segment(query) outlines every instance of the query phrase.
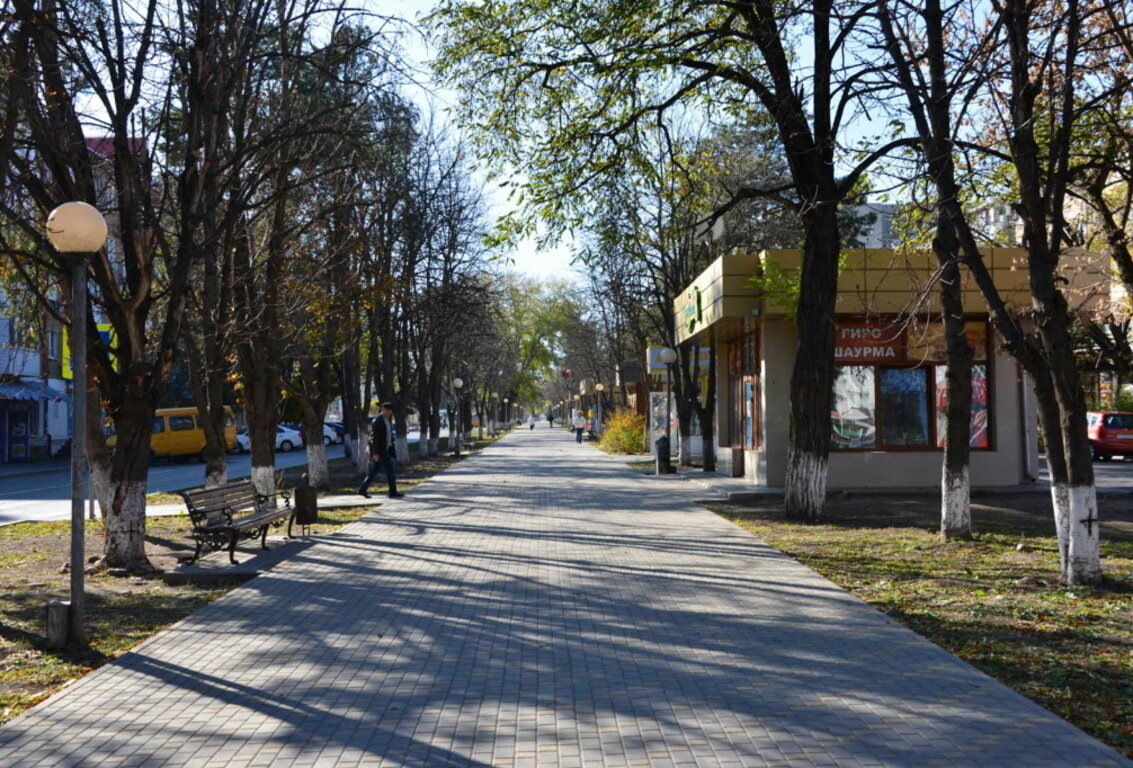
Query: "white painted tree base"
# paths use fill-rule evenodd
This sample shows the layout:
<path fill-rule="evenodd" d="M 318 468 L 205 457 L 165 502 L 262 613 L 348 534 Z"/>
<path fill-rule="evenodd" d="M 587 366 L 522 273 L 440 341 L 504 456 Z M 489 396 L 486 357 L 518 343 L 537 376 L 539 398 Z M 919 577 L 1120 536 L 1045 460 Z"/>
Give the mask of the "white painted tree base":
<path fill-rule="evenodd" d="M 307 443 L 308 477 L 308 483 L 310 487 L 325 488 L 329 485 L 329 472 L 327 462 L 326 445 L 320 440 Z"/>
<path fill-rule="evenodd" d="M 145 553 L 145 521 L 147 484 L 143 481 L 125 484 L 125 493 L 119 513 L 104 515 L 104 564 L 109 567 L 136 570 L 144 570 L 149 568 L 149 563 Z"/>
<path fill-rule="evenodd" d="M 969 468 L 965 466 L 959 473 L 950 472 L 946 466 L 942 471 L 941 494 L 941 534 L 944 539 L 971 537 L 971 494 Z"/>
<path fill-rule="evenodd" d="M 1095 485 L 1074 487 L 1069 489 L 1071 523 L 1065 576 L 1068 584 L 1095 584 L 1100 582 L 1102 574 L 1100 562 L 1100 528 Z"/>

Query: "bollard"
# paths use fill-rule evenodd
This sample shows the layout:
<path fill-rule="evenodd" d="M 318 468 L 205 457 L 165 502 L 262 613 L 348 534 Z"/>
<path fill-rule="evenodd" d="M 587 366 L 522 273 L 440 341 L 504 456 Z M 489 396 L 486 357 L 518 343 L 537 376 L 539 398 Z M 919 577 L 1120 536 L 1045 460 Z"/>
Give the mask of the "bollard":
<path fill-rule="evenodd" d="M 50 649 L 59 649 L 66 646 L 69 634 L 70 616 L 70 601 L 58 600 L 50 600 L 46 608 L 46 646 Z"/>

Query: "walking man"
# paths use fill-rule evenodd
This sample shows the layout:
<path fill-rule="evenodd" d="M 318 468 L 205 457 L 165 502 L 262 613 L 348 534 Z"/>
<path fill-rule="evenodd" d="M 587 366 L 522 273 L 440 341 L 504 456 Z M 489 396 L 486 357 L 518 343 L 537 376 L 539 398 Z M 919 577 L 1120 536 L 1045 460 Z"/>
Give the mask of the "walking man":
<path fill-rule="evenodd" d="M 371 431 L 370 448 L 371 461 L 369 470 L 358 490 L 361 497 L 370 498 L 368 487 L 377 475 L 380 463 L 385 472 L 387 480 L 390 498 L 401 498 L 404 494 L 397 492 L 396 481 L 396 457 L 394 445 L 393 413 L 392 404 L 388 402 L 382 402 L 380 416 L 374 420 Z"/>

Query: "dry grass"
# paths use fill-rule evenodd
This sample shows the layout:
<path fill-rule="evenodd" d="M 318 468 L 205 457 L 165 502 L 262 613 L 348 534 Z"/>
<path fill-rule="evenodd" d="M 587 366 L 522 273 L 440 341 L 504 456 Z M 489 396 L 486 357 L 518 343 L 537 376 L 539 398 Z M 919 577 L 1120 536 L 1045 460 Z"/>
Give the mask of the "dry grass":
<path fill-rule="evenodd" d="M 784 521 L 779 499 L 755 506 L 712 505 L 715 510 L 969 663 L 1128 755 L 1133 756 L 1133 517 L 1126 502 L 1102 503 L 1104 584 L 1096 588 L 1068 587 L 1060 583 L 1057 547 L 1049 512 L 1049 500 L 1040 493 L 1017 497 L 988 497 L 973 506 L 977 537 L 971 542 L 940 543 L 937 501 L 878 496 L 849 497 L 831 502 L 824 525 L 805 525 Z"/>

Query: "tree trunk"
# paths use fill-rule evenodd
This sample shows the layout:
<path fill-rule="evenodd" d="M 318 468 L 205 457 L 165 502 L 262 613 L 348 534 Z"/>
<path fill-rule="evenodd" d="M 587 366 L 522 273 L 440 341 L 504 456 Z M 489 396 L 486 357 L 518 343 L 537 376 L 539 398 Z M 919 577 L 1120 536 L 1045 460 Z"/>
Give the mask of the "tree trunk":
<path fill-rule="evenodd" d="M 945 448 L 942 471 L 941 540 L 968 539 L 972 537 L 970 494 L 970 464 L 972 380 L 971 371 L 973 352 L 964 334 L 965 327 L 957 253 L 958 245 L 956 235 L 945 214 L 941 213 L 938 218 L 937 234 L 933 246 L 941 268 L 940 288 L 947 349 L 946 391 L 947 395 Z"/>
<path fill-rule="evenodd" d="M 308 436 L 306 449 L 308 464 L 307 474 L 309 487 L 325 490 L 329 487 L 329 474 L 325 441 L 323 441 L 321 429 L 317 438 L 312 438 L 310 427 L 306 427 L 306 432 Z"/>
<path fill-rule="evenodd" d="M 815 522 L 822 517 L 826 493 L 833 391 L 835 326 L 833 312 L 836 297 L 840 250 L 836 206 L 832 201 L 815 205 L 804 217 L 806 232 L 800 281 L 800 293 L 796 324 L 798 340 L 790 387 L 791 395 L 788 454 L 785 485 L 785 511 L 788 519 Z"/>
<path fill-rule="evenodd" d="M 122 403 L 114 419 L 116 443 L 112 456 L 109 483 L 109 508 L 104 510 L 104 566 L 112 568 L 124 568 L 133 573 L 149 573 L 154 570 L 145 553 L 146 503 L 147 480 L 154 409 L 131 397 Z"/>

